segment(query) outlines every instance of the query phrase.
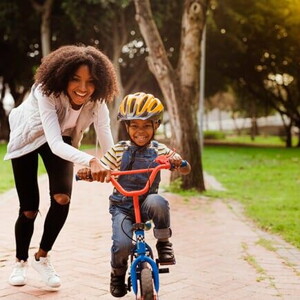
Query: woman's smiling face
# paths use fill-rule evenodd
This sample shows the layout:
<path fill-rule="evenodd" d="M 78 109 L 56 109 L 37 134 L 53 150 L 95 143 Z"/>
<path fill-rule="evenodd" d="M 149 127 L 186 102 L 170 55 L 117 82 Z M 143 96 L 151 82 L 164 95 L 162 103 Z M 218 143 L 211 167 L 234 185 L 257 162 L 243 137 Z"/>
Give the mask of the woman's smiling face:
<path fill-rule="evenodd" d="M 72 107 L 76 109 L 80 108 L 83 104 L 87 102 L 95 91 L 95 85 L 94 80 L 91 75 L 89 68 L 87 65 L 81 65 L 75 72 L 71 79 L 69 81 L 67 87 L 67 93 L 69 97 Z"/>

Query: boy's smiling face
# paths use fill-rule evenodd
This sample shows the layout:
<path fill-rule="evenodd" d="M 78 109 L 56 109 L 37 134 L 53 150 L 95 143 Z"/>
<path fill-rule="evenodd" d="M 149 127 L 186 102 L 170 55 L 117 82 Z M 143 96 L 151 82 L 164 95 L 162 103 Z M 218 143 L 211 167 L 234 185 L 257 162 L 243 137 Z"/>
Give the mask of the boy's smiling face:
<path fill-rule="evenodd" d="M 128 126 L 126 123 L 127 130 L 129 135 L 131 139 L 136 145 L 140 146 L 144 146 L 148 144 L 151 140 L 153 137 L 155 132 L 159 125 L 157 122 L 154 122 L 150 120 L 131 120 Z"/>

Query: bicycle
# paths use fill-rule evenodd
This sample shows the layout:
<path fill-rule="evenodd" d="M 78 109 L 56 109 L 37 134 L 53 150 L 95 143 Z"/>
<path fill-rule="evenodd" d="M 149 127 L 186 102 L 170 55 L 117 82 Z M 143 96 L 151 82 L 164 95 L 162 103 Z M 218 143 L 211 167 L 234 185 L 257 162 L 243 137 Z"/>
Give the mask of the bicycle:
<path fill-rule="evenodd" d="M 127 288 L 129 292 L 132 288 L 137 300 L 140 294 L 140 300 L 158 300 L 159 282 L 159 273 L 169 273 L 169 268 L 159 268 L 160 263 L 158 259 L 154 260 L 153 252 L 150 246 L 145 242 L 145 231 L 150 229 L 149 223 L 143 223 L 141 219 L 139 200 L 139 196 L 143 195 L 148 192 L 159 171 L 163 169 L 171 169 L 172 167 L 168 160 L 169 158 L 166 154 L 156 157 L 155 162 L 159 164 L 154 168 L 120 171 L 111 171 L 111 182 L 118 191 L 125 196 L 132 197 L 134 210 L 135 222 L 133 225 L 134 237 L 135 235 L 134 245 L 131 256 L 131 264 L 129 270 L 128 283 Z M 143 173 L 148 173 L 150 174 L 147 182 L 143 189 L 132 191 L 127 191 L 119 184 L 115 176 Z M 187 161 L 182 161 L 181 168 L 187 165 Z M 76 180 L 80 179 L 76 175 Z M 138 286 L 141 288 L 139 292 Z"/>

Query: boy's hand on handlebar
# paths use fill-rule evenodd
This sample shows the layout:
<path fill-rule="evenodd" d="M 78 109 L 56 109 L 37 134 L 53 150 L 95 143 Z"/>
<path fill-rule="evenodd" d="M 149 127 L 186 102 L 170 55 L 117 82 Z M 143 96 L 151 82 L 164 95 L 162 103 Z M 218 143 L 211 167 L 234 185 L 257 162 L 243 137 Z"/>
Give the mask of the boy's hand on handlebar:
<path fill-rule="evenodd" d="M 191 169 L 191 168 L 190 164 L 186 161 L 182 160 L 181 156 L 177 153 L 173 155 L 169 158 L 169 161 L 171 165 L 171 170 L 175 170 L 174 169 L 178 171 L 183 175 L 186 175 L 190 173 Z"/>
<path fill-rule="evenodd" d="M 172 169 L 176 169 L 180 168 L 182 162 L 182 158 L 181 157 L 179 154 L 176 153 L 170 157 L 169 160 Z"/>

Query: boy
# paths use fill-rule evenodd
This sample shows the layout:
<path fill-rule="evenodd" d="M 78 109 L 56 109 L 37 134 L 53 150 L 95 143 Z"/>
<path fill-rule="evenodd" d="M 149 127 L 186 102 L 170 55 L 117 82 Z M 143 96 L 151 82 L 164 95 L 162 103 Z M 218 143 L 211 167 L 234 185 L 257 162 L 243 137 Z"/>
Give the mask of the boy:
<path fill-rule="evenodd" d="M 101 159 L 102 164 L 107 168 L 111 170 L 122 170 L 141 169 L 155 167 L 156 163 L 154 161 L 158 155 L 170 155 L 169 161 L 175 167 L 173 168 L 185 175 L 190 172 L 191 168 L 189 164 L 184 167 L 180 167 L 182 160 L 179 154 L 174 152 L 163 144 L 153 140 L 155 132 L 160 125 L 164 108 L 161 102 L 151 94 L 139 93 L 127 95 L 123 100 L 119 106 L 118 120 L 124 121 L 130 140 L 126 141 L 122 141 L 113 146 Z M 112 238 L 113 242 L 111 250 L 111 275 L 110 292 L 115 297 L 123 297 L 127 292 L 127 288 L 125 282 L 125 277 L 128 265 L 127 261 L 132 249 L 132 226 L 134 222 L 134 218 L 132 198 L 124 196 L 115 189 L 110 197 L 110 206 L 109 210 L 112 216 Z M 142 221 L 152 220 L 154 224 L 154 235 L 158 240 L 156 246 L 158 253 L 158 257 L 161 264 L 175 264 L 175 257 L 173 252 L 172 243 L 168 240 L 171 236 L 169 205 L 168 201 L 161 196 L 157 194 L 160 180 L 160 175 L 158 174 L 151 187 L 148 193 L 140 197 L 140 205 Z M 143 172 L 142 174 L 126 175 L 119 176 L 118 181 L 126 190 L 138 190 L 144 187 L 148 179 L 149 174 Z M 78 171 L 77 175 L 83 179 L 90 179 L 90 172 L 87 167 Z M 105 178 L 109 181 L 109 175 Z"/>

